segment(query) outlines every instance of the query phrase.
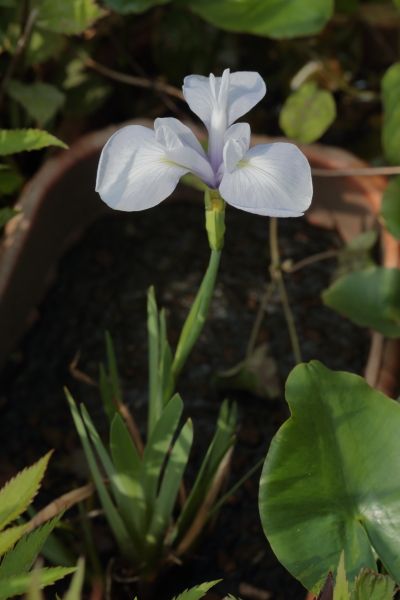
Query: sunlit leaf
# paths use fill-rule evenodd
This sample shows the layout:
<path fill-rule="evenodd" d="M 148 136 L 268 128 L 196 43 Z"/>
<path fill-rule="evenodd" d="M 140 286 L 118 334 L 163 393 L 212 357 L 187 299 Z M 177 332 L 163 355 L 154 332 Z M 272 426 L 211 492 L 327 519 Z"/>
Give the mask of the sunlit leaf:
<path fill-rule="evenodd" d="M 319 32 L 331 17 L 333 12 L 333 0 L 327 0 L 202 0 L 179 0 L 182 4 L 187 5 L 195 12 L 215 25 L 223 29 L 252 33 L 277 38 L 288 38 L 307 35 Z"/>
<path fill-rule="evenodd" d="M 51 134 L 45 131 L 37 129 L 18 129 L 10 130 L 0 129 L 0 155 L 7 155 L 25 151 L 38 150 L 50 146 L 57 146 L 63 148 L 67 148 L 66 144 Z"/>
<path fill-rule="evenodd" d="M 286 397 L 292 415 L 283 425 L 273 439 L 265 461 L 260 487 L 260 514 L 265 533 L 277 557 L 284 566 L 309 589 L 317 593 L 329 571 L 336 572 L 342 550 L 344 554 L 347 580 L 353 583 L 362 568 L 375 568 L 375 551 L 392 577 L 398 581 L 400 577 L 400 491 L 397 483 L 400 479 L 400 405 L 367 385 L 364 379 L 351 373 L 331 371 L 316 361 L 297 366 L 290 374 L 286 384 Z"/>
<path fill-rule="evenodd" d="M 174 598 L 173 600 L 199 600 L 214 586 L 222 580 L 215 580 L 217 581 L 205 582 L 199 585 L 186 590 Z"/>
<path fill-rule="evenodd" d="M 323 302 L 331 308 L 350 319 L 358 325 L 374 329 L 389 337 L 400 337 L 400 270 L 374 266 L 363 270 L 353 272 L 339 278 L 322 294 Z"/>
<path fill-rule="evenodd" d="M 286 101 L 281 111 L 279 120 L 280 126 L 286 135 L 291 138 L 302 143 L 310 143 L 315 141 L 323 135 L 335 119 L 336 115 L 336 107 L 334 98 L 331 92 L 319 88 L 315 82 L 306 82 L 296 91 L 292 93 Z"/>
<path fill-rule="evenodd" d="M 37 82 L 30 84 L 25 84 L 16 80 L 11 80 L 7 86 L 7 93 L 11 98 L 21 104 L 27 113 L 38 123 L 44 124 L 55 116 L 55 115 L 63 105 L 66 97 L 54 86 L 47 83 Z"/>
<path fill-rule="evenodd" d="M 23 594 L 28 590 L 32 576 L 29 572 L 25 574 L 21 574 L 5 580 L 2 580 L 0 586 L 0 600 L 5 600 L 14 596 Z M 57 581 L 74 572 L 76 568 L 55 567 L 50 568 L 39 569 L 35 571 L 35 576 L 41 588 L 51 585 Z"/>

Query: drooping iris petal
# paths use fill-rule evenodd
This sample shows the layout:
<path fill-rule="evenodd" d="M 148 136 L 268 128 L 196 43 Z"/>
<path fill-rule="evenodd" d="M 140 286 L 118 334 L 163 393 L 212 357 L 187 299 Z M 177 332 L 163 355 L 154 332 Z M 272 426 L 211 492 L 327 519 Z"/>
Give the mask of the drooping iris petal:
<path fill-rule="evenodd" d="M 227 163 L 219 188 L 222 197 L 230 204 L 235 207 L 249 212 L 266 216 L 285 217 L 294 217 L 301 216 L 311 203 L 312 189 L 311 169 L 307 160 L 303 154 L 295 145 L 287 143 L 272 143 L 274 144 L 259 145 L 249 149 L 237 163 L 233 171 L 229 172 L 228 167 L 232 167 L 234 149 L 226 150 Z"/>
<path fill-rule="evenodd" d="M 157 118 L 154 124 L 156 141 L 164 147 L 169 160 L 187 169 L 196 175 L 204 182 L 211 187 L 215 187 L 216 183 L 214 173 L 203 148 L 189 127 L 188 127 L 175 118 Z"/>
<path fill-rule="evenodd" d="M 97 173 L 96 190 L 100 195 L 105 203 L 112 208 L 125 211 L 134 211 L 148 209 L 158 204 L 172 193 L 181 177 L 190 169 L 178 165 L 168 160 L 164 147 L 156 141 L 154 130 L 138 125 L 131 125 L 123 128 L 115 133 L 108 141 L 102 150 Z"/>
<path fill-rule="evenodd" d="M 227 127 L 250 110 L 263 98 L 266 92 L 266 86 L 260 75 L 256 72 L 238 72 L 230 73 L 227 68 L 222 77 L 192 75 L 185 77 L 183 87 L 183 94 L 190 108 L 204 123 L 209 131 L 211 125 L 212 111 L 219 108 L 227 111 Z M 227 84 L 226 94 L 224 88 Z"/>
<path fill-rule="evenodd" d="M 241 139 L 245 141 L 247 146 L 246 152 L 250 145 L 251 132 L 250 125 L 244 122 L 236 123 L 230 126 L 226 131 L 224 137 L 224 141 L 225 143 L 232 139 L 237 139 L 235 140 Z"/>

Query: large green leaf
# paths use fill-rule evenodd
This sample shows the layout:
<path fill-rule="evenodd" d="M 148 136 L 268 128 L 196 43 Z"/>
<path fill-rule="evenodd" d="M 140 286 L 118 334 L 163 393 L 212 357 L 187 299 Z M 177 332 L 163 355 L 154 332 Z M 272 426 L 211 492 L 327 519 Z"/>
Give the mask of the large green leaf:
<path fill-rule="evenodd" d="M 104 4 L 116 12 L 122 14 L 141 13 L 155 6 L 165 4 L 171 1 L 169 0 L 104 0 Z"/>
<path fill-rule="evenodd" d="M 400 435 L 400 405 L 373 389 L 360 377 L 349 373 L 331 371 L 316 361 L 297 366 L 290 374 L 286 386 L 286 397 L 292 415 L 279 430 L 272 442 L 265 461 L 260 486 L 260 512 L 264 531 L 275 553 L 284 566 L 309 589 L 317 590 L 329 571 L 335 572 L 342 550 L 345 554 L 346 570 L 350 582 L 354 580 L 361 568 L 375 568 L 374 549 L 394 579 L 400 581 Z"/>
<path fill-rule="evenodd" d="M 36 0 L 36 4 L 39 10 L 37 24 L 43 29 L 58 33 L 69 34 L 77 34 L 81 33 L 95 22 L 99 18 L 103 15 L 103 11 L 99 7 L 94 0 L 64 0 L 60 1 L 48 0 Z"/>
<path fill-rule="evenodd" d="M 67 146 L 60 140 L 46 131 L 35 129 L 20 129 L 10 130 L 0 129 L 0 155 L 7 155 L 25 151 L 38 150 L 50 146 L 57 146 L 63 148 L 67 148 Z"/>
<path fill-rule="evenodd" d="M 315 141 L 322 136 L 335 119 L 336 115 L 336 107 L 334 98 L 330 91 L 318 88 L 315 82 L 306 82 L 287 99 L 280 113 L 280 126 L 287 136 L 303 143 L 310 143 Z"/>
<path fill-rule="evenodd" d="M 384 108 L 384 116 L 382 132 L 382 143 L 387 160 L 394 164 L 398 164 L 400 160 L 400 61 L 391 66 L 386 72 L 382 80 L 382 97 Z"/>
<path fill-rule="evenodd" d="M 33 465 L 20 472 L 3 487 L 0 491 L 0 530 L 20 516 L 32 502 L 39 488 L 47 467 L 51 455 L 51 451 Z"/>
<path fill-rule="evenodd" d="M 400 240 L 400 177 L 395 177 L 388 185 L 384 193 L 381 210 L 381 216 L 383 217 L 386 227 L 394 237 Z"/>
<path fill-rule="evenodd" d="M 7 92 L 10 97 L 22 105 L 25 110 L 34 120 L 40 124 L 44 124 L 52 118 L 64 104 L 65 98 L 64 94 L 59 91 L 55 86 L 47 83 L 37 82 L 30 84 L 25 84 L 15 80 L 11 80 L 7 86 Z"/>
<path fill-rule="evenodd" d="M 199 0 L 180 0 L 183 4 L 188 4 L 193 11 L 220 28 L 229 30 L 252 33 L 277 38 L 289 38 L 308 35 L 319 32 L 333 15 L 333 0 Z"/>
<path fill-rule="evenodd" d="M 347 317 L 359 325 L 372 328 L 387 336 L 396 338 L 400 336 L 400 270 L 373 266 L 363 270 L 357 271 L 341 277 L 334 282 L 322 295 L 323 300 L 326 305 Z"/>

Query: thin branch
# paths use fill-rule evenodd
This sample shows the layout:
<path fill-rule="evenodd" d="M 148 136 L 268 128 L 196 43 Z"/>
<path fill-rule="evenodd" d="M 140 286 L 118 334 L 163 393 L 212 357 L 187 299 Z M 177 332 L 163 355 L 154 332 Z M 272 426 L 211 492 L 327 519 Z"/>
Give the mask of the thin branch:
<path fill-rule="evenodd" d="M 313 264 L 321 261 L 337 257 L 341 250 L 328 250 L 318 253 L 314 254 L 303 259 L 293 264 L 289 264 L 285 261 L 281 266 L 281 269 L 285 272 L 289 273 L 293 273 Z"/>
<path fill-rule="evenodd" d="M 138 87 L 154 90 L 158 92 L 164 93 L 180 100 L 184 99 L 183 93 L 176 87 L 158 80 L 152 80 L 147 78 L 130 75 L 113 70 L 95 61 L 91 57 L 86 57 L 84 61 L 85 66 L 111 79 L 124 83 Z"/>
<path fill-rule="evenodd" d="M 333 168 L 329 169 L 325 168 L 312 168 L 312 175 L 320 177 L 336 177 L 359 176 L 381 176 L 400 175 L 400 166 L 383 166 L 381 167 L 360 167 L 339 169 Z"/>
<path fill-rule="evenodd" d="M 27 45 L 38 13 L 38 9 L 33 9 L 29 14 L 23 31 L 17 42 L 15 50 L 7 69 L 0 84 L 0 106 L 2 104 L 6 87 L 13 74 L 18 63 Z"/>
<path fill-rule="evenodd" d="M 266 287 L 262 297 L 252 329 L 246 351 L 246 359 L 250 358 L 254 351 L 264 316 L 266 310 L 275 288 L 275 282 L 270 281 Z"/>

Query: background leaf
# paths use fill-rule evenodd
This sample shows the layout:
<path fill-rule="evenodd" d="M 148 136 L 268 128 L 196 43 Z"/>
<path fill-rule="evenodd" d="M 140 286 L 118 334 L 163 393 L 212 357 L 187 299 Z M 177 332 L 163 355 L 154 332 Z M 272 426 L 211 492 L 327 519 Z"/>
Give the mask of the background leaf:
<path fill-rule="evenodd" d="M 364 569 L 357 578 L 354 593 L 351 600 L 392 600 L 394 595 L 395 586 L 395 582 L 388 576 Z"/>
<path fill-rule="evenodd" d="M 50 31 L 69 35 L 82 33 L 84 31 L 103 15 L 103 11 L 99 7 L 93 0 L 64 0 L 60 1 L 48 0 L 35 0 L 39 10 L 39 14 L 37 24 L 42 28 Z"/>
<path fill-rule="evenodd" d="M 400 270 L 374 266 L 363 270 L 353 272 L 338 279 L 322 294 L 323 301 L 326 305 L 347 317 L 360 326 L 369 327 L 378 331 L 389 337 L 400 337 Z"/>
<path fill-rule="evenodd" d="M 311 143 L 321 137 L 336 118 L 336 107 L 334 98 L 330 91 L 318 88 L 315 82 L 306 82 L 296 91 L 289 96 L 284 105 L 281 111 L 279 120 L 280 126 L 286 135 L 291 138 L 303 143 Z"/>
<path fill-rule="evenodd" d="M 46 83 L 36 82 L 32 84 L 24 84 L 16 80 L 12 80 L 8 83 L 7 92 L 11 98 L 18 102 L 33 119 L 40 124 L 44 124 L 52 118 L 64 104 L 65 96 L 54 86 Z"/>
<path fill-rule="evenodd" d="M 400 161 L 400 61 L 391 66 L 386 72 L 382 80 L 382 98 L 384 109 L 384 116 L 382 132 L 382 143 L 385 155 L 388 161 L 397 165 Z"/>
<path fill-rule="evenodd" d="M 105 0 L 104 4 L 116 12 L 121 14 L 140 13 L 145 11 L 155 6 L 161 5 L 170 2 L 170 0 Z"/>
<path fill-rule="evenodd" d="M 331 17 L 333 12 L 333 0 L 327 0 L 202 0 L 179 0 L 205 19 L 220 28 L 230 30 L 268 36 L 274 38 L 288 38 L 307 35 L 319 32 Z"/>
<path fill-rule="evenodd" d="M 275 554 L 285 567 L 309 589 L 317 592 L 329 571 L 336 572 L 340 554 L 344 551 L 347 578 L 351 584 L 362 568 L 375 568 L 374 549 L 393 578 L 400 580 L 400 464 L 398 458 L 400 454 L 400 405 L 372 388 L 360 377 L 349 373 L 331 371 L 315 360 L 296 367 L 289 376 L 286 386 L 286 398 L 292 414 L 274 437 L 267 455 L 260 484 L 260 511 L 263 528 Z"/>
<path fill-rule="evenodd" d="M 389 232 L 395 237 L 400 240 L 400 176 L 390 181 L 384 193 L 381 210 L 381 215 L 384 219 L 385 225 Z"/>
<path fill-rule="evenodd" d="M 25 151 L 38 150 L 50 146 L 57 146 L 63 148 L 67 148 L 66 144 L 51 134 L 45 131 L 37 129 L 18 129 L 10 130 L 0 129 L 0 155 L 7 155 Z"/>

